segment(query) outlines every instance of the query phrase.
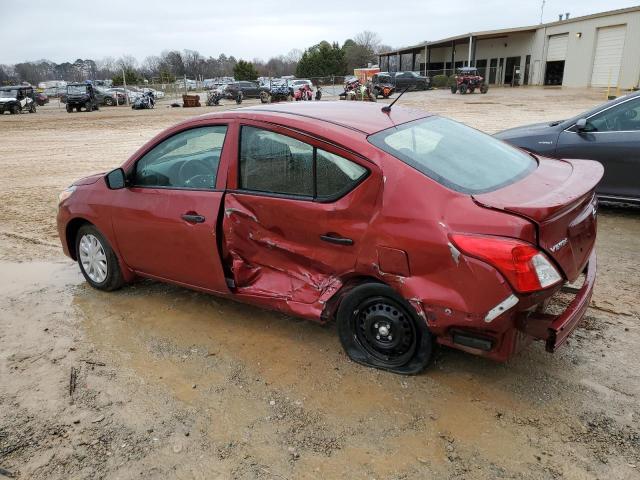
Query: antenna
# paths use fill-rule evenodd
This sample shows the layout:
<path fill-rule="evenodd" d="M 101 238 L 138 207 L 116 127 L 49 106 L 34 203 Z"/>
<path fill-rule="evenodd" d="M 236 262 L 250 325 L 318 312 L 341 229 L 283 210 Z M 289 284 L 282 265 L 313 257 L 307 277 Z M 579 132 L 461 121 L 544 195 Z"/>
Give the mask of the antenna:
<path fill-rule="evenodd" d="M 405 92 L 409 90 L 410 87 L 408 87 L 404 89 L 392 103 L 383 107 L 382 107 L 381 111 L 385 113 L 389 113 L 391 111 L 391 107 L 396 103 Z"/>

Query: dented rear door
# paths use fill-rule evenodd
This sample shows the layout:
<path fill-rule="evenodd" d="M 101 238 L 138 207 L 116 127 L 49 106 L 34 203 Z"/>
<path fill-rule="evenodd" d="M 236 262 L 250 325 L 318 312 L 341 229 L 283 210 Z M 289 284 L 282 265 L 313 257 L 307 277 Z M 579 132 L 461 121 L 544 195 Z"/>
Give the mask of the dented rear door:
<path fill-rule="evenodd" d="M 340 147 L 323 142 L 302 133 L 282 127 L 247 121 L 241 128 L 236 170 L 237 179 L 232 179 L 225 197 L 222 225 L 224 263 L 233 278 L 236 293 L 241 294 L 276 298 L 295 304 L 320 305 L 341 286 L 343 277 L 354 269 L 363 238 L 374 210 L 381 177 L 373 165 Z M 312 309 L 304 312 L 318 312 Z"/>

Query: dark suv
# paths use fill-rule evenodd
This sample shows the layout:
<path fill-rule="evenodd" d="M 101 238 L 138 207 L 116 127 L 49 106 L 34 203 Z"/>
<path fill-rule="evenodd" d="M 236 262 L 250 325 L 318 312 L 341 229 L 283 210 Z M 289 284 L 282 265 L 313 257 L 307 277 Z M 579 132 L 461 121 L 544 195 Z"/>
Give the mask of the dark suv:
<path fill-rule="evenodd" d="M 224 93 L 227 98 L 236 98 L 238 91 L 241 91 L 243 98 L 259 98 L 260 94 L 259 84 L 257 82 L 249 81 L 236 81 L 228 84 L 226 88 Z"/>
<path fill-rule="evenodd" d="M 88 112 L 99 109 L 99 105 L 103 100 L 103 96 L 97 93 L 92 85 L 88 83 L 67 84 L 66 105 L 66 109 L 68 113 L 73 112 L 74 108 L 80 113 L 82 107 Z"/>
<path fill-rule="evenodd" d="M 393 78 L 396 90 L 403 90 L 407 88 L 411 90 L 424 90 L 431 89 L 431 80 L 428 76 L 423 76 L 411 71 L 407 71 L 403 72 L 396 72 Z"/>

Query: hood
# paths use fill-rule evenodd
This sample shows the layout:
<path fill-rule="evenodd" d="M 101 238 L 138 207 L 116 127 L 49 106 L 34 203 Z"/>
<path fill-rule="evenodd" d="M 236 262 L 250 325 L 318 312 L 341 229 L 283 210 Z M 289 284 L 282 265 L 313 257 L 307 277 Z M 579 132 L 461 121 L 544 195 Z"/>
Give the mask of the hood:
<path fill-rule="evenodd" d="M 104 177 L 105 173 L 97 173 L 99 174 L 94 174 L 80 179 L 74 182 L 73 184 L 74 186 L 89 185 L 96 183 L 99 179 Z"/>
<path fill-rule="evenodd" d="M 600 163 L 587 160 L 555 160 L 539 157 L 539 167 L 529 175 L 510 185 L 498 190 L 473 196 L 474 200 L 483 206 L 513 213 L 533 221 L 537 225 L 539 247 L 554 259 L 569 280 L 573 281 L 584 269 L 595 243 L 596 229 L 596 207 L 595 188 L 602 177 L 604 170 Z"/>
<path fill-rule="evenodd" d="M 493 135 L 499 139 L 506 140 L 512 138 L 517 138 L 532 135 L 542 135 L 555 133 L 561 121 L 555 122 L 546 122 L 526 125 L 505 130 L 499 132 Z"/>

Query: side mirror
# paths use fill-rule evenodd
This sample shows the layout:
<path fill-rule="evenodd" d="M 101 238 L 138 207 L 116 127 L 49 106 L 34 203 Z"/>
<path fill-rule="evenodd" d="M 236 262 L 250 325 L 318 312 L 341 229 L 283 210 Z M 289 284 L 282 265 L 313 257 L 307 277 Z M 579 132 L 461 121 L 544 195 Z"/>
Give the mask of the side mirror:
<path fill-rule="evenodd" d="M 105 177 L 105 181 L 109 189 L 115 190 L 125 188 L 126 184 L 126 179 L 124 170 L 121 168 L 117 168 L 108 173 Z"/>
<path fill-rule="evenodd" d="M 586 130 L 587 122 L 588 121 L 584 118 L 580 118 L 576 123 L 576 128 L 578 132 L 581 132 Z"/>

